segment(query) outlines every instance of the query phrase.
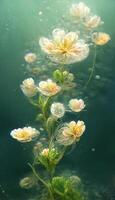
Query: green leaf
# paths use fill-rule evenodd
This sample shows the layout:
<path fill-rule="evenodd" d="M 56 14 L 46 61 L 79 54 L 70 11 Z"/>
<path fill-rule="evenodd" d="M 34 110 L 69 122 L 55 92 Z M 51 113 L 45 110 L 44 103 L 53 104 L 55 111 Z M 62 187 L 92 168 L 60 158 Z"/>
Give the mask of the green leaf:
<path fill-rule="evenodd" d="M 44 118 L 43 114 L 39 114 L 37 115 L 35 120 L 38 121 L 40 121 L 44 119 Z"/>
<path fill-rule="evenodd" d="M 49 163 L 54 166 L 59 162 L 59 158 L 60 154 L 58 150 L 54 148 L 51 148 L 49 152 Z"/>
<path fill-rule="evenodd" d="M 73 186 L 73 177 L 72 180 L 72 185 L 71 182 L 71 178 L 64 178 L 63 176 L 61 177 L 54 177 L 52 180 L 52 185 L 54 192 L 65 200 L 84 200 L 84 195 L 82 191 L 83 190 L 77 189 L 76 190 Z"/>
<path fill-rule="evenodd" d="M 48 110 L 50 104 L 51 98 L 52 97 L 47 97 L 44 101 L 43 106 L 43 110 L 45 114 Z"/>
<path fill-rule="evenodd" d="M 40 95 L 38 100 L 39 106 L 41 106 L 42 107 L 44 103 L 44 99 L 43 96 Z"/>
<path fill-rule="evenodd" d="M 39 162 L 48 169 L 48 158 L 46 156 L 40 155 L 38 157 Z"/>
<path fill-rule="evenodd" d="M 55 70 L 53 73 L 53 77 L 55 80 L 60 82 L 61 80 L 62 82 L 63 77 L 63 73 L 59 70 Z"/>
<path fill-rule="evenodd" d="M 55 192 L 60 195 L 64 195 L 65 189 L 66 179 L 63 177 L 54 177 L 52 180 L 52 186 Z"/>

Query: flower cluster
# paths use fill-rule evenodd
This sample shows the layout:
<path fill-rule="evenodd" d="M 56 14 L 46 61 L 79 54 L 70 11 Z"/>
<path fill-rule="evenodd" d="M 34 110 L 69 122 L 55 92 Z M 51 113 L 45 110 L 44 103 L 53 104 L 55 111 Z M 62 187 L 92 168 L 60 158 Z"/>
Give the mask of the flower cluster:
<path fill-rule="evenodd" d="M 34 96 L 39 92 L 45 96 L 52 96 L 56 95 L 59 91 L 60 93 L 61 87 L 59 86 L 54 82 L 50 79 L 49 79 L 45 81 L 41 81 L 38 85 L 39 86 L 35 85 L 34 79 L 33 81 L 33 78 L 27 78 L 29 79 L 25 79 L 22 83 L 20 87 L 21 87 L 21 89 L 25 96 L 29 97 L 33 97 Z"/>
<path fill-rule="evenodd" d="M 63 117 L 66 111 L 64 104 L 57 102 L 58 103 L 54 103 L 52 104 L 50 110 L 51 108 L 51 114 L 55 117 L 59 118 Z M 71 110 L 71 111 L 75 112 L 79 112 L 83 110 L 85 107 L 84 101 L 81 99 L 72 99 L 70 100 L 68 105 Z"/>
<path fill-rule="evenodd" d="M 91 37 L 90 37 L 90 35 L 88 36 L 92 39 L 91 40 L 94 44 L 99 45 L 105 45 L 110 39 L 110 38 L 109 34 L 104 33 L 102 32 L 93 32 L 95 30 L 96 29 L 102 25 L 103 25 L 104 22 L 102 21 L 101 17 L 97 15 L 93 15 L 90 9 L 85 3 L 81 2 L 77 4 L 73 4 L 71 8 L 70 9 L 70 14 L 78 24 L 80 24 L 86 29 L 92 32 L 93 33 Z"/>
<path fill-rule="evenodd" d="M 81 2 L 77 4 L 73 4 L 71 8 L 70 9 L 70 14 L 73 18 L 74 16 L 74 19 L 78 20 L 82 20 L 83 23 L 85 27 L 89 28 L 90 29 L 95 28 L 103 24 L 103 22 L 100 17 L 96 15 L 92 15 L 91 12 L 90 8 L 85 4 L 82 2 Z"/>
<path fill-rule="evenodd" d="M 90 8 L 83 3 L 81 2 L 78 4 L 73 4 L 71 8 L 70 9 L 70 13 L 73 17 L 78 18 L 82 18 L 87 17 L 90 13 Z"/>
<path fill-rule="evenodd" d="M 52 66 L 59 66 L 54 71 L 51 79 L 45 76 L 42 80 L 39 75 L 39 82 L 31 76 L 23 81 L 20 86 L 23 93 L 28 99 L 30 103 L 36 107 L 37 115 L 35 119 L 41 123 L 36 124 L 37 129 L 30 126 L 12 130 L 10 134 L 12 138 L 22 143 L 36 141 L 33 149 L 34 157 L 33 165 L 29 164 L 34 175 L 27 176 L 21 180 L 19 184 L 23 188 L 28 189 L 36 185 L 39 180 L 47 189 L 48 192 L 47 199 L 54 200 L 56 196 L 58 200 L 62 198 L 74 200 L 74 199 L 83 199 L 73 188 L 74 178 L 67 180 L 63 177 L 54 177 L 56 166 L 63 157 L 66 150 L 78 142 L 85 131 L 86 126 L 84 121 L 80 120 L 65 122 L 67 118 L 65 115 L 74 112 L 73 116 L 84 110 L 86 104 L 81 97 L 76 97 L 75 92 L 71 99 L 70 96 L 69 91 L 75 87 L 76 87 L 76 83 L 74 83 L 75 75 L 65 68 L 66 64 L 70 64 L 80 62 L 87 58 L 90 52 L 90 44 L 94 47 L 106 44 L 111 39 L 109 34 L 102 32 L 97 32 L 97 28 L 103 24 L 101 17 L 96 15 L 92 15 L 90 8 L 82 2 L 72 5 L 69 13 L 75 21 L 76 31 L 68 31 L 58 28 L 53 30 L 51 38 L 41 37 L 39 43 L 41 49 L 51 61 Z M 34 53 L 28 53 L 23 57 L 30 69 L 33 67 L 33 63 L 37 63 L 37 55 Z M 40 165 L 47 170 L 48 175 L 43 179 L 36 169 L 39 169 Z M 65 103 L 65 94 L 68 95 Z M 93 59 L 93 68 L 95 63 Z M 77 177 L 77 182 L 81 182 L 79 180 Z M 75 198 L 71 196 L 75 194 Z M 35 66 L 35 69 L 40 69 Z M 76 30 L 80 27 L 80 30 Z M 47 60 L 46 58 L 47 66 L 48 64 Z"/>

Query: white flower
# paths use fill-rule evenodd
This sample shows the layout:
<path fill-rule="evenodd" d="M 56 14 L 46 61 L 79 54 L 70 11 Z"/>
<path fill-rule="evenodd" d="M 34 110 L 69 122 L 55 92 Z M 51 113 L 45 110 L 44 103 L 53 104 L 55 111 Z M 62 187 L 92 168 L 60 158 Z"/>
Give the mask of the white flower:
<path fill-rule="evenodd" d="M 76 123 L 75 121 L 71 121 L 71 122 L 67 124 L 59 130 L 59 131 L 56 138 L 58 143 L 66 146 L 70 145 L 78 141 L 79 141 L 80 137 L 81 137 L 85 130 L 85 125 L 83 121 L 79 121 Z"/>
<path fill-rule="evenodd" d="M 100 17 L 101 16 L 93 15 L 95 16 L 90 16 L 87 18 L 86 19 L 84 23 L 85 26 L 89 29 L 96 28 L 101 25 L 103 24 L 103 22 Z"/>
<path fill-rule="evenodd" d="M 40 39 L 39 43 L 43 51 L 47 54 L 48 54 L 49 58 L 53 61 L 57 63 L 69 64 L 72 63 L 79 62 L 83 60 L 87 57 L 89 53 L 89 49 L 88 44 L 86 44 L 84 40 L 79 40 L 78 38 L 78 34 L 74 32 L 65 33 L 65 31 L 60 29 L 54 29 L 52 35 L 53 35 L 53 39 L 51 40 L 43 37 L 41 38 Z"/>
<path fill-rule="evenodd" d="M 59 118 L 63 117 L 65 113 L 65 108 L 63 104 L 61 103 L 53 103 L 51 106 L 51 112 L 54 117 Z"/>
<path fill-rule="evenodd" d="M 81 2 L 77 4 L 73 4 L 71 8 L 70 9 L 70 14 L 75 17 L 79 18 L 83 18 L 87 16 L 87 14 L 88 16 L 90 12 L 90 8 L 86 6 L 83 2 Z"/>
<path fill-rule="evenodd" d="M 12 137 L 13 138 L 19 141 L 20 142 L 29 142 L 38 137 L 40 133 L 39 132 L 39 131 L 34 128 L 30 127 L 23 127 L 25 128 L 20 128 L 12 130 L 10 134 Z"/>
<path fill-rule="evenodd" d="M 24 58 L 27 63 L 31 63 L 35 62 L 37 58 L 36 54 L 32 53 L 27 53 L 24 57 Z"/>
<path fill-rule="evenodd" d="M 83 100 L 81 99 L 71 99 L 69 102 L 69 106 L 71 110 L 75 112 L 79 112 L 84 109 L 85 105 Z"/>
<path fill-rule="evenodd" d="M 92 35 L 92 41 L 97 45 L 104 45 L 111 39 L 109 34 L 108 34 L 101 32 L 94 32 Z"/>
<path fill-rule="evenodd" d="M 59 86 L 54 82 L 50 79 L 46 80 L 48 81 L 41 81 L 39 84 L 38 90 L 44 95 L 47 96 L 52 96 L 58 93 L 59 91 L 60 93 L 61 87 Z"/>
<path fill-rule="evenodd" d="M 33 79 L 31 78 L 27 78 L 29 79 L 25 79 L 22 83 L 20 87 L 21 87 L 21 89 L 25 95 L 25 96 L 30 97 L 31 97 L 35 96 L 37 92 L 37 88 Z"/>

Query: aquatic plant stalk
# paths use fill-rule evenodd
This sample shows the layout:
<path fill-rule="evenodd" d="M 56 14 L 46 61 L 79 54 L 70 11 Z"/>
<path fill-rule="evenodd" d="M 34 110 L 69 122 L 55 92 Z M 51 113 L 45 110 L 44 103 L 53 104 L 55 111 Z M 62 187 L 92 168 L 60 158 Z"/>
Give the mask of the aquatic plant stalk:
<path fill-rule="evenodd" d="M 85 88 L 88 86 L 93 76 L 93 75 L 95 68 L 96 61 L 97 55 L 97 50 L 96 52 L 97 49 L 95 44 L 94 46 L 94 50 L 93 61 L 91 69 L 91 72 L 88 80 L 84 87 Z"/>
<path fill-rule="evenodd" d="M 38 172 L 36 172 L 34 165 L 33 167 L 30 163 L 28 164 L 31 168 L 33 173 L 38 180 L 39 181 L 46 187 L 49 192 L 49 193 L 51 200 L 54 200 L 54 197 L 51 189 L 49 185 L 50 184 L 48 184 L 39 176 Z"/>
<path fill-rule="evenodd" d="M 65 66 L 73 63 L 80 62 L 88 57 L 90 49 L 90 44 L 94 43 L 93 44 L 94 49 L 93 54 L 91 72 L 87 81 L 84 87 L 86 89 L 90 83 L 92 79 L 94 73 L 97 55 L 97 45 L 105 45 L 110 39 L 110 35 L 103 33 L 94 32 L 102 23 L 101 19 L 98 15 L 91 16 L 90 9 L 88 6 L 83 3 L 79 3 L 74 5 L 70 8 L 70 14 L 73 19 L 71 22 L 71 24 L 75 31 L 71 30 L 70 32 L 62 29 L 57 28 L 52 31 L 52 39 L 42 37 L 39 41 L 41 48 L 48 57 L 52 61 L 52 67 L 54 67 L 54 63 L 59 63 L 59 65 L 53 73 L 52 79 L 48 79 L 45 81 L 40 81 L 39 85 L 35 82 L 33 78 L 29 78 L 24 80 L 21 85 L 21 89 L 24 94 L 28 99 L 31 104 L 36 107 L 38 113 L 36 119 L 37 123 L 39 120 L 39 125 L 44 132 L 43 137 L 37 129 L 31 127 L 27 127 L 15 129 L 11 132 L 11 136 L 18 141 L 23 143 L 32 141 L 36 139 L 37 141 L 35 148 L 33 163 L 29 165 L 35 178 L 47 189 L 47 200 L 83 200 L 80 190 L 73 187 L 73 178 L 70 182 L 70 177 L 56 176 L 56 168 L 59 163 L 63 158 L 66 152 L 66 150 L 71 149 L 67 155 L 71 153 L 75 146 L 79 141 L 86 128 L 84 121 L 79 121 L 79 113 L 85 108 L 85 104 L 83 100 L 77 98 L 74 89 L 73 92 L 76 97 L 71 97 L 74 99 L 69 99 L 67 105 L 63 102 L 65 97 L 68 93 L 67 100 L 71 95 L 71 90 L 77 85 L 74 82 L 74 72 L 70 73 Z M 28 67 L 30 71 L 32 71 L 32 67 L 37 60 L 36 54 L 30 53 L 23 57 L 27 63 L 31 67 Z M 65 122 L 65 118 L 63 121 L 64 114 L 75 112 L 78 120 L 76 121 Z M 47 178 L 42 178 L 38 171 L 37 167 L 43 167 L 47 174 Z M 23 185 L 26 189 L 30 187 L 29 183 L 22 181 Z M 47 68 L 48 69 L 44 71 L 49 71 L 48 64 L 44 61 Z M 26 181 L 31 179 L 26 176 Z M 41 136 L 40 141 L 38 140 L 39 135 Z M 44 139 L 44 133 L 46 134 Z M 64 26 L 67 24 L 65 22 Z M 38 70 L 40 67 L 38 65 Z M 78 30 L 76 30 L 76 26 Z"/>

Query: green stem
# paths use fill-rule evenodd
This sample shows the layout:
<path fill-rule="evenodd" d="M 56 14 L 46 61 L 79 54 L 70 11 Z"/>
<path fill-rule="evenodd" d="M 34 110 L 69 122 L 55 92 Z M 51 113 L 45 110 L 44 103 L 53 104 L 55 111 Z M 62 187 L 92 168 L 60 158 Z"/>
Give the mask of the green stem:
<path fill-rule="evenodd" d="M 94 71 L 95 67 L 96 59 L 97 55 L 96 48 L 96 44 L 94 47 L 94 51 L 93 62 L 90 75 L 88 80 L 84 87 L 85 88 L 88 86 L 93 76 Z"/>
<path fill-rule="evenodd" d="M 29 98 L 29 102 L 34 106 L 39 108 L 39 106 L 33 99 Z"/>
<path fill-rule="evenodd" d="M 54 200 L 54 196 L 53 195 L 52 190 L 48 184 L 40 177 L 33 166 L 29 163 L 30 168 L 31 166 L 32 171 L 35 176 L 47 189 L 49 193 L 51 200 Z"/>
<path fill-rule="evenodd" d="M 51 98 L 52 97 L 48 97 L 45 101 L 42 107 L 41 106 L 41 111 L 43 115 L 43 127 L 47 130 L 45 131 L 49 131 L 47 129 L 47 123 L 46 125 L 48 117 L 47 114 L 47 112 L 48 104 Z M 48 134 L 48 139 L 49 137 L 49 132 Z"/>
<path fill-rule="evenodd" d="M 33 173 L 38 180 L 48 189 L 49 189 L 48 185 L 38 174 L 33 166 L 29 163 L 28 165 L 31 167 Z"/>
<path fill-rule="evenodd" d="M 47 119 L 47 115 L 46 111 L 47 113 L 47 108 L 49 101 L 51 97 L 48 97 L 45 102 L 42 108 L 42 112 L 44 117 L 44 121 L 48 120 Z"/>

